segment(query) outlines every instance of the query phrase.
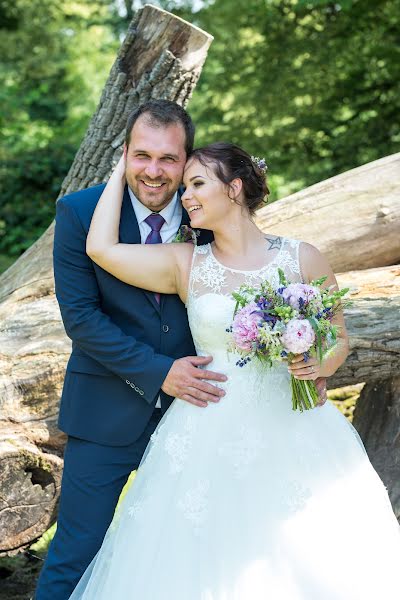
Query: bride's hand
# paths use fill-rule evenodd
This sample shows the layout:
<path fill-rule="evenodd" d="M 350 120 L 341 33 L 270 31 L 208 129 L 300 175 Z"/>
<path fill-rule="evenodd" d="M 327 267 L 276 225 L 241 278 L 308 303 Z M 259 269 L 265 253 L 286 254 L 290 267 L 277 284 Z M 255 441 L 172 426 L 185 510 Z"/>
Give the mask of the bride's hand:
<path fill-rule="evenodd" d="M 320 373 L 321 363 L 316 359 L 311 357 L 305 362 L 303 354 L 299 355 L 296 355 L 288 367 L 289 373 L 299 379 L 310 380 L 314 380 L 318 392 L 319 400 L 317 405 L 322 406 L 327 400 L 327 396 L 326 377 L 321 377 Z"/>
<path fill-rule="evenodd" d="M 114 174 L 122 179 L 124 184 L 125 184 L 126 178 L 126 153 L 125 148 L 118 162 L 113 170 L 113 174 Z"/>
<path fill-rule="evenodd" d="M 300 354 L 295 356 L 289 364 L 288 369 L 290 374 L 294 376 L 295 378 L 305 380 L 315 380 L 321 376 L 320 369 L 321 371 L 321 366 L 320 361 L 313 357 L 311 357 L 305 362 L 303 354 Z"/>

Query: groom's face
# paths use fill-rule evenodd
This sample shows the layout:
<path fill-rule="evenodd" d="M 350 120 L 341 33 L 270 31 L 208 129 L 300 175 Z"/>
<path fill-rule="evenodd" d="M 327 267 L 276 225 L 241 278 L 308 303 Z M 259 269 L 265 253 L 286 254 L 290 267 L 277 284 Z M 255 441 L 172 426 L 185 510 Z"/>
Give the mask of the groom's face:
<path fill-rule="evenodd" d="M 182 124 L 172 124 L 167 126 L 151 123 L 146 115 L 142 115 L 135 123 L 132 129 L 130 140 L 126 155 L 126 175 L 127 183 L 141 203 L 154 212 L 159 212 L 168 205 L 181 183 L 186 160 L 185 141 L 185 131 Z"/>

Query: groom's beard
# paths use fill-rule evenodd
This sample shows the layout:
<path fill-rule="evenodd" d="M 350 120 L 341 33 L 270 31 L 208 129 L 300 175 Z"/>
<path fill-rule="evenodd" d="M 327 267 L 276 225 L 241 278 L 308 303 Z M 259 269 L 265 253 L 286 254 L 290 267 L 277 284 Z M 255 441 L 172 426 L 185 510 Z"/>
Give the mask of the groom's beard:
<path fill-rule="evenodd" d="M 136 197 L 143 205 L 153 212 L 159 212 L 165 208 L 170 203 L 176 192 L 179 186 L 175 186 L 171 180 L 162 178 L 151 180 L 147 177 L 134 176 L 127 171 L 126 172 L 126 179 L 129 186 Z M 146 186 L 146 182 L 162 185 L 159 187 L 151 188 L 150 186 Z"/>

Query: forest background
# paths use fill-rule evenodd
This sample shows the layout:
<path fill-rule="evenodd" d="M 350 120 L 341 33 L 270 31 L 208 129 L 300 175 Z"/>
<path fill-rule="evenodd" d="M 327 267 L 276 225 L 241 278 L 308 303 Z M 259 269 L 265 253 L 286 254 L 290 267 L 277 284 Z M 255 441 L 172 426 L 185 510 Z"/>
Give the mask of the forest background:
<path fill-rule="evenodd" d="M 400 28 L 398 0 L 343 0 L 339 2 L 294 0 L 161 0 L 153 4 L 179 15 L 215 36 L 199 82 L 188 108 L 197 125 L 196 146 L 222 139 L 239 143 L 252 154 L 267 157 L 273 200 L 362 164 L 398 151 L 400 139 L 398 116 L 400 112 Z M 55 216 L 55 200 L 97 104 L 109 71 L 134 11 L 146 2 L 123 0 L 0 0 L 0 273 L 38 238 Z"/>

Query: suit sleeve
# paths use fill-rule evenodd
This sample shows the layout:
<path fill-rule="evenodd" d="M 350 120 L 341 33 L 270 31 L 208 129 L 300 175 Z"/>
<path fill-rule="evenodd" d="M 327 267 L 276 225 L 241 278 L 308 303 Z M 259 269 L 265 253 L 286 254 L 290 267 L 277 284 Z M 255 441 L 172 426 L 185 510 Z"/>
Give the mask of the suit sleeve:
<path fill-rule="evenodd" d="M 54 270 L 56 294 L 66 332 L 75 345 L 110 371 L 124 380 L 141 397 L 151 404 L 157 397 L 161 386 L 174 362 L 173 358 L 156 353 L 152 347 L 137 340 L 133 337 L 125 334 L 101 309 L 101 298 L 92 261 L 86 254 L 86 232 L 73 207 L 62 198 L 57 203 L 54 245 Z"/>

